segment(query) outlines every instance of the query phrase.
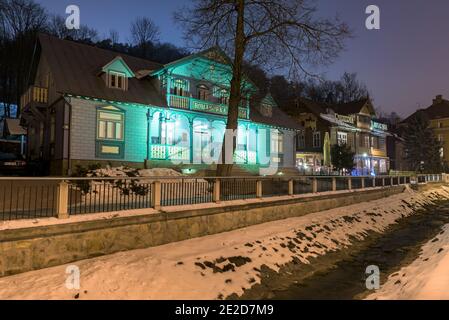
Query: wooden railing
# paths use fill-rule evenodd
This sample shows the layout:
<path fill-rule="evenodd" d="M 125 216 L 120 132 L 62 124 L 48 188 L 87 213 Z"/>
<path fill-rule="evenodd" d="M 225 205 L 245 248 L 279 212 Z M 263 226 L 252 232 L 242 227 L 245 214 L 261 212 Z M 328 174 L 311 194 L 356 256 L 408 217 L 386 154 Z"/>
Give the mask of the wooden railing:
<path fill-rule="evenodd" d="M 20 107 L 22 110 L 28 105 L 33 102 L 41 104 L 47 104 L 48 102 L 48 89 L 46 88 L 34 86 L 30 86 L 26 92 L 22 95 L 21 100 Z"/>

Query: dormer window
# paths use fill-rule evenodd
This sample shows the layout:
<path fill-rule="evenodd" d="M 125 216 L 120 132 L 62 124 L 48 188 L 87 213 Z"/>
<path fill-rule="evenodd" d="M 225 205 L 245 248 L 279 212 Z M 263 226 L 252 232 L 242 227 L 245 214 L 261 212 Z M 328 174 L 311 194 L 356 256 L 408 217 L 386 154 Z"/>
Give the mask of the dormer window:
<path fill-rule="evenodd" d="M 124 90 L 126 90 L 127 84 L 126 86 L 127 80 L 127 78 L 125 74 L 123 73 L 111 71 L 110 70 L 108 74 L 109 82 L 109 87 L 112 88 Z"/>
<path fill-rule="evenodd" d="M 205 100 L 205 101 L 209 99 L 209 88 L 207 86 L 203 85 L 199 85 L 197 88 L 198 92 L 198 99 L 201 100 Z"/>

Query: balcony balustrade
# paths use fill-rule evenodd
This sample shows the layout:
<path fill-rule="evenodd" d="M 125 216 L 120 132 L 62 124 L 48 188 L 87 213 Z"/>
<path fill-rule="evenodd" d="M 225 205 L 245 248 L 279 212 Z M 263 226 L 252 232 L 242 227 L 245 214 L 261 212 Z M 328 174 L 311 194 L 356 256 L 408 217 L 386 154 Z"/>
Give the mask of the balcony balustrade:
<path fill-rule="evenodd" d="M 20 105 L 21 110 L 22 110 L 26 107 L 31 104 L 34 104 L 38 106 L 45 106 L 48 102 L 48 89 L 46 88 L 35 86 L 30 86 L 27 91 L 23 94 L 21 98 Z"/>

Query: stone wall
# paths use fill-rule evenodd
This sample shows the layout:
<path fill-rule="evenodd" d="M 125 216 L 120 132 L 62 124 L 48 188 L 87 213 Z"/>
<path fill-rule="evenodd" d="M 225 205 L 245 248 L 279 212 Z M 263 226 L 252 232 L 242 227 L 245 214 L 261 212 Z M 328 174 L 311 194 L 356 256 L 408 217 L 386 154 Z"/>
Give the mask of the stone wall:
<path fill-rule="evenodd" d="M 337 194 L 316 196 L 308 198 L 295 198 L 265 201 L 237 205 L 200 207 L 202 208 L 171 212 L 161 212 L 156 214 L 116 218 L 108 220 L 98 220 L 22 229 L 0 231 L 0 277 L 38 269 L 64 264 L 80 260 L 122 251 L 150 247 L 197 237 L 229 231 L 261 223 L 305 215 L 311 213 L 378 199 L 402 192 L 405 187 L 399 186 L 386 189 L 378 189 Z"/>

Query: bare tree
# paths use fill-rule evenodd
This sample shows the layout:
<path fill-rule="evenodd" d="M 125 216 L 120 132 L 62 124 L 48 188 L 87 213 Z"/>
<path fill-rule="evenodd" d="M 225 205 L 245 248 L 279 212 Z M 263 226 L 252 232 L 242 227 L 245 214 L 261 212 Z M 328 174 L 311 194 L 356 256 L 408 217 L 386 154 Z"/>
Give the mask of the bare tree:
<path fill-rule="evenodd" d="M 117 30 L 111 29 L 109 32 L 109 38 L 111 41 L 112 46 L 115 46 L 118 42 L 119 44 L 119 34 Z"/>
<path fill-rule="evenodd" d="M 308 64 L 331 62 L 337 55 L 343 47 L 343 41 L 349 34 L 348 27 L 336 18 L 332 20 L 315 17 L 316 8 L 306 0 L 195 0 L 192 8 L 184 8 L 175 14 L 175 19 L 184 27 L 185 37 L 194 48 L 201 49 L 218 45 L 232 58 L 232 75 L 227 123 L 227 129 L 236 130 L 238 125 L 238 109 L 242 96 L 242 85 L 243 81 L 242 67 L 245 61 L 262 66 L 266 69 L 286 68 L 291 76 L 300 74 L 311 75 L 306 69 Z M 217 175 L 231 175 L 232 164 L 219 164 L 217 171 Z M 235 141 L 233 141 L 233 153 L 235 150 Z M 222 158 L 230 158 L 227 154 Z"/>
<path fill-rule="evenodd" d="M 31 0 L 0 0 L 0 68 L 0 98 L 5 104 L 5 115 L 9 117 L 11 114 L 10 106 L 19 102 L 20 96 L 24 91 L 27 85 L 27 75 L 30 68 L 35 43 L 34 39 L 37 32 L 45 29 L 47 18 L 47 13 L 43 7 Z"/>
<path fill-rule="evenodd" d="M 151 19 L 144 17 L 138 17 L 135 21 L 131 23 L 130 31 L 132 40 L 132 44 L 141 48 L 144 58 L 148 53 L 148 49 L 150 44 L 159 41 L 160 32 L 158 27 Z"/>
<path fill-rule="evenodd" d="M 43 7 L 31 0 L 2 0 L 0 3 L 0 23 L 2 24 L 2 28 L 11 40 L 27 32 L 35 30 L 40 30 L 46 23 L 47 15 Z"/>
<path fill-rule="evenodd" d="M 66 27 L 65 18 L 59 15 L 54 15 L 50 17 L 47 28 L 50 33 L 57 37 L 61 39 L 71 39 L 76 41 L 93 42 L 98 41 L 98 32 L 94 29 L 90 28 L 85 25 L 81 25 L 79 29 L 69 29 Z"/>

